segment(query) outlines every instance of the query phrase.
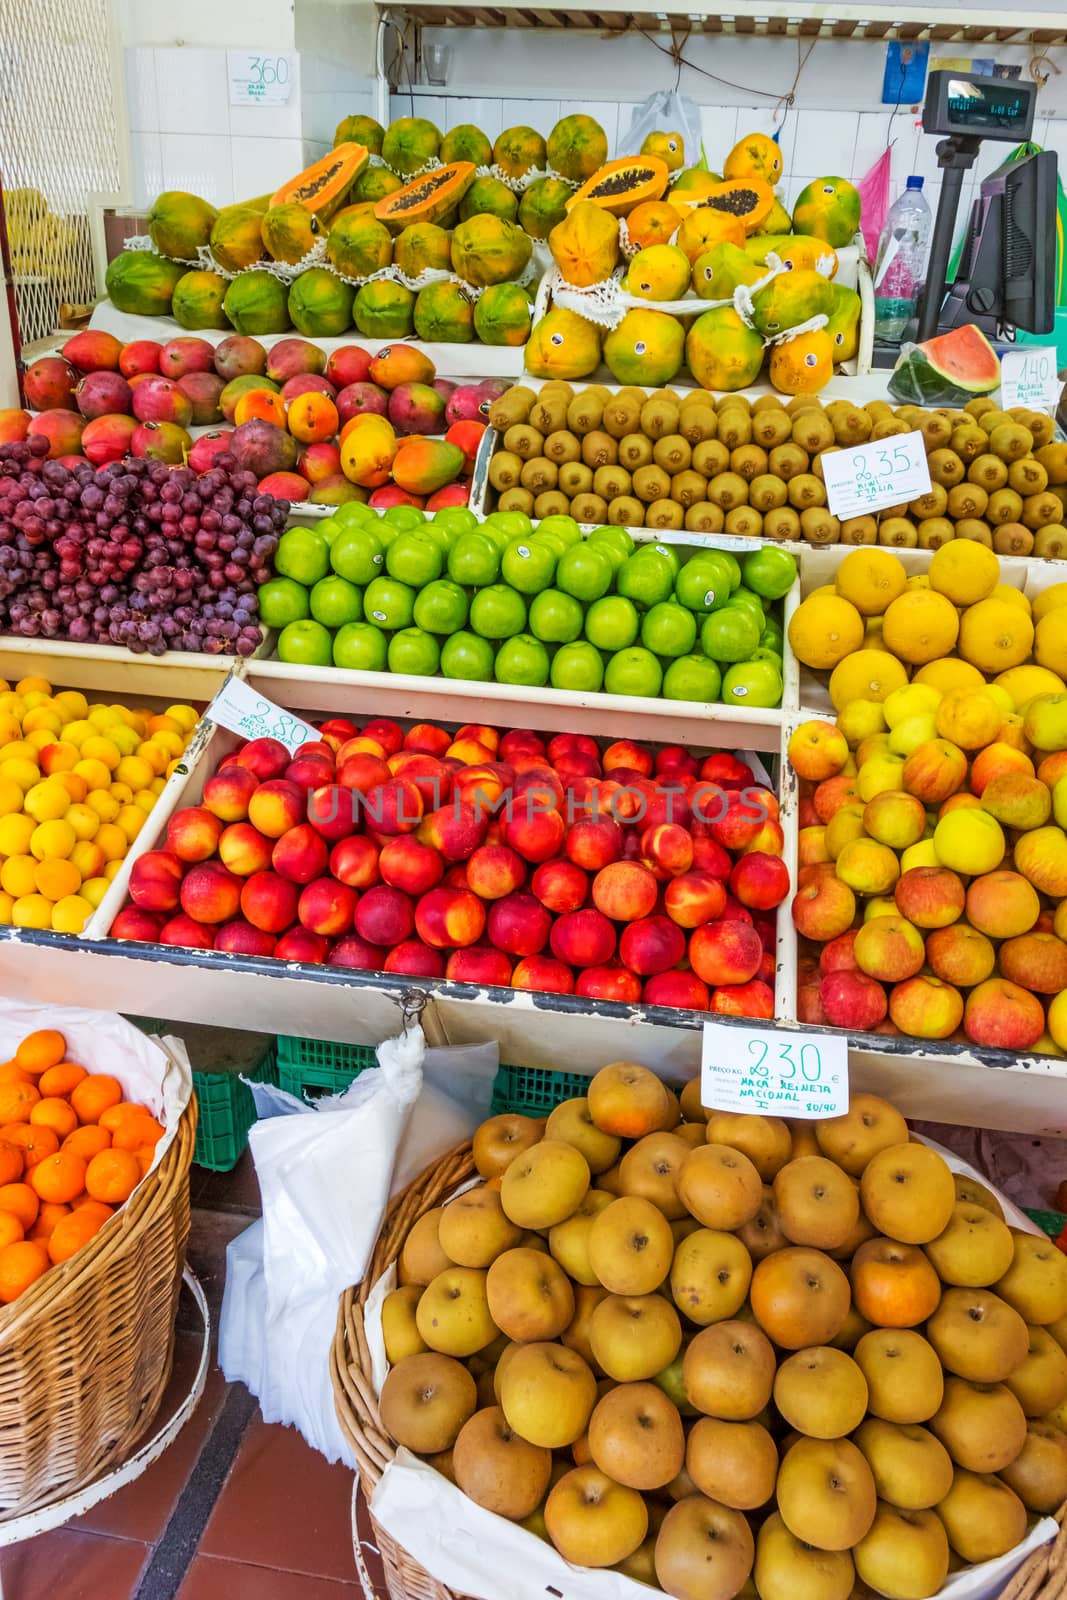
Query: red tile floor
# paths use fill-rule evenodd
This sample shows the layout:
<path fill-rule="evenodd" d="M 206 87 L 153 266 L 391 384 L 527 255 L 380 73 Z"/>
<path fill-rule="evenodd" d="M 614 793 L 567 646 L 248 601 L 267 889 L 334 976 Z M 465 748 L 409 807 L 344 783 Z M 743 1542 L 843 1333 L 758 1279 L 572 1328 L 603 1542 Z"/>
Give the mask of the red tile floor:
<path fill-rule="evenodd" d="M 0 1551 L 4 1600 L 365 1600 L 354 1562 L 351 1526 L 352 1473 L 345 1467 L 328 1465 L 293 1429 L 263 1423 L 254 1400 L 241 1385 L 228 1385 L 213 1360 L 203 1399 L 177 1438 L 144 1475 L 67 1526 Z M 226 1244 L 258 1214 L 258 1190 L 248 1154 L 229 1175 L 192 1168 L 192 1227 L 188 1260 L 205 1288 L 216 1329 L 223 1284 Z M 200 1352 L 196 1312 L 182 1303 L 170 1404 L 187 1393 Z"/>

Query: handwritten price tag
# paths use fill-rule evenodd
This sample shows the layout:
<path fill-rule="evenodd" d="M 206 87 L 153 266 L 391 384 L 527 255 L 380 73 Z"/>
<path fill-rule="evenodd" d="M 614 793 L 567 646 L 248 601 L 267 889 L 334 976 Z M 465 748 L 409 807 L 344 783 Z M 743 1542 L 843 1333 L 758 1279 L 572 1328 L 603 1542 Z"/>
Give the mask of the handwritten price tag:
<path fill-rule="evenodd" d="M 271 106 L 288 105 L 293 84 L 294 72 L 291 58 L 284 54 L 256 54 L 249 51 L 227 51 L 230 104 L 248 106 L 252 105 Z"/>
<path fill-rule="evenodd" d="M 703 1026 L 701 1087 L 703 1104 L 727 1111 L 809 1119 L 839 1116 L 849 1109 L 847 1038 L 705 1022 Z"/>
<path fill-rule="evenodd" d="M 247 739 L 272 738 L 280 741 L 292 752 L 306 742 L 318 740 L 317 730 L 294 714 L 283 709 L 250 688 L 243 681 L 230 677 L 223 685 L 208 708 L 206 715 L 210 720 Z"/>
<path fill-rule="evenodd" d="M 1027 347 L 1007 352 L 1001 357 L 1001 405 L 1004 410 L 1017 406 L 1054 412 L 1058 406 L 1062 386 L 1058 376 L 1056 348 L 1050 347 Z"/>
<path fill-rule="evenodd" d="M 909 501 L 929 492 L 931 485 L 923 436 L 916 431 L 825 454 L 821 458 L 830 512 L 842 520 L 873 513 L 893 505 Z"/>

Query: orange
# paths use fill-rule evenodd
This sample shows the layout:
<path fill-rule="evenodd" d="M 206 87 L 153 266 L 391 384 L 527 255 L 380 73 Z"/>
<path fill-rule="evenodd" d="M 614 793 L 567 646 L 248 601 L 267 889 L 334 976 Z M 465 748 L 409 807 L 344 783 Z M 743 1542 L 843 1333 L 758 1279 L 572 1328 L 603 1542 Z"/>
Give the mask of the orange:
<path fill-rule="evenodd" d="M 49 1239 L 57 1223 L 65 1216 L 70 1214 L 70 1205 L 50 1202 L 42 1204 L 36 1223 L 30 1231 L 28 1237 L 45 1242 Z"/>
<path fill-rule="evenodd" d="M 25 1231 L 22 1222 L 15 1214 L 9 1211 L 0 1211 L 0 1248 L 23 1239 Z"/>
<path fill-rule="evenodd" d="M 10 1212 L 20 1221 L 24 1228 L 30 1228 L 36 1220 L 40 1205 L 39 1198 L 35 1192 L 28 1184 L 19 1182 L 0 1186 L 0 1211 Z"/>
<path fill-rule="evenodd" d="M 0 1250 L 0 1301 L 8 1305 L 49 1269 L 51 1263 L 48 1251 L 40 1241 L 22 1241 L 9 1244 Z"/>
<path fill-rule="evenodd" d="M 115 1207 L 96 1200 L 85 1192 L 71 1203 L 71 1210 L 76 1211 L 84 1208 L 95 1214 L 100 1214 L 103 1220 L 114 1213 Z"/>
<path fill-rule="evenodd" d="M 19 1181 L 22 1177 L 24 1166 L 23 1152 L 16 1146 L 5 1141 L 0 1143 L 0 1185 Z"/>
<path fill-rule="evenodd" d="M 161 1125 L 146 1111 L 126 1119 L 112 1132 L 112 1147 L 116 1149 L 131 1150 L 135 1151 L 142 1147 L 154 1148 L 164 1131 Z"/>
<path fill-rule="evenodd" d="M 36 1030 L 21 1041 L 15 1053 L 15 1060 L 22 1069 L 36 1075 L 63 1061 L 66 1055 L 66 1040 L 58 1030 Z"/>
<path fill-rule="evenodd" d="M 98 1123 L 102 1115 L 110 1108 L 118 1105 L 123 1099 L 122 1087 L 113 1076 L 105 1074 L 89 1074 L 73 1090 L 70 1097 L 72 1105 L 81 1123 Z"/>
<path fill-rule="evenodd" d="M 141 1177 L 146 1176 L 152 1166 L 155 1156 L 154 1146 L 147 1145 L 139 1147 L 133 1152 L 139 1164 Z"/>
<path fill-rule="evenodd" d="M 53 1264 L 58 1264 L 68 1259 L 93 1237 L 107 1219 L 103 1212 L 110 1214 L 104 1206 L 95 1211 L 91 1203 L 74 1210 L 57 1222 L 48 1241 L 48 1254 Z"/>
<path fill-rule="evenodd" d="M 22 1069 L 14 1059 L 0 1064 L 0 1085 L 12 1083 L 34 1083 L 33 1077 Z"/>
<path fill-rule="evenodd" d="M 110 1148 L 111 1140 L 110 1135 L 104 1130 L 94 1124 L 79 1128 L 62 1141 L 61 1149 L 74 1151 L 87 1162 L 102 1150 Z"/>
<path fill-rule="evenodd" d="M 61 1141 L 78 1128 L 77 1116 L 67 1099 L 58 1097 L 44 1097 L 32 1108 L 29 1121 L 31 1125 L 51 1128 Z"/>
<path fill-rule="evenodd" d="M 59 1096 L 67 1097 L 88 1074 L 85 1069 L 72 1062 L 62 1062 L 56 1066 L 49 1068 L 41 1076 L 37 1084 L 42 1096 L 49 1097 Z"/>
<path fill-rule="evenodd" d="M 0 1084 L 0 1125 L 27 1122 L 33 1107 L 41 1098 L 38 1090 L 31 1084 L 17 1083 Z"/>
<path fill-rule="evenodd" d="M 122 1204 L 134 1190 L 142 1175 L 139 1161 L 131 1152 L 111 1149 L 101 1152 L 90 1161 L 85 1176 L 85 1188 L 93 1199 L 112 1204 Z"/>
<path fill-rule="evenodd" d="M 141 1103 L 124 1101 L 110 1106 L 99 1116 L 98 1125 L 114 1135 L 116 1131 L 129 1121 L 149 1114 Z"/>
<path fill-rule="evenodd" d="M 10 1125 L 4 1130 L 3 1139 L 20 1150 L 24 1159 L 24 1167 L 27 1172 L 41 1160 L 57 1151 L 59 1147 L 59 1139 L 54 1130 L 48 1127 L 26 1123 Z"/>
<path fill-rule="evenodd" d="M 76 1198 L 85 1188 L 87 1164 L 82 1157 L 71 1151 L 60 1151 L 43 1160 L 34 1167 L 30 1175 L 30 1185 L 42 1201 L 65 1204 Z"/>

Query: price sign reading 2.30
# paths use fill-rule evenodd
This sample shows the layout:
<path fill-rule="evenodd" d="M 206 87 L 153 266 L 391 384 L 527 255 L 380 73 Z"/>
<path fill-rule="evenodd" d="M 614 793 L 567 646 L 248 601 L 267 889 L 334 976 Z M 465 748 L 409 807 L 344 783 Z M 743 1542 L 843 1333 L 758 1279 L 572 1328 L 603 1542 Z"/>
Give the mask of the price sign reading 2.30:
<path fill-rule="evenodd" d="M 824 454 L 821 459 L 830 513 L 842 520 L 875 513 L 888 507 L 909 501 L 929 492 L 931 486 L 923 435 L 915 431 Z"/>
<path fill-rule="evenodd" d="M 702 1056 L 702 1103 L 727 1111 L 815 1120 L 845 1114 L 849 1104 L 847 1038 L 721 1023 L 706 1021 L 703 1027 Z"/>

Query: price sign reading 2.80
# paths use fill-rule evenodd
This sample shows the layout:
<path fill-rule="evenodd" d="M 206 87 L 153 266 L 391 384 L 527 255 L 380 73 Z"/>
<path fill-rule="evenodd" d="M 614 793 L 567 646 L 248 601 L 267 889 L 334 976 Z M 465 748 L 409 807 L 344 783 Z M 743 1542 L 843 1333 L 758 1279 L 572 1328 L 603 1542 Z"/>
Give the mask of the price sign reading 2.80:
<path fill-rule="evenodd" d="M 869 514 L 929 493 L 931 486 L 924 440 L 920 432 L 915 431 L 824 454 L 821 459 L 830 513 L 843 520 Z"/>
<path fill-rule="evenodd" d="M 847 1039 L 828 1035 L 816 1035 L 708 1021 L 704 1024 L 702 1052 L 702 1096 L 704 1104 L 724 1110 L 805 1119 L 815 1119 L 842 1115 L 849 1107 Z"/>

